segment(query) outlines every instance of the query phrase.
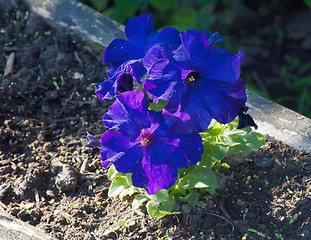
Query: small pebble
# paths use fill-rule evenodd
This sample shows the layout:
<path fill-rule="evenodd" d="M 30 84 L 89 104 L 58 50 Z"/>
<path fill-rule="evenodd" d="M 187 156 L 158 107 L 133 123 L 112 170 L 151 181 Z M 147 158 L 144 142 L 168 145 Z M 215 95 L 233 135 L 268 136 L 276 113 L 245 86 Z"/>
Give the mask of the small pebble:
<path fill-rule="evenodd" d="M 182 213 L 187 215 L 191 213 L 192 209 L 188 204 L 182 204 L 181 209 L 181 211 Z"/>
<path fill-rule="evenodd" d="M 60 171 L 56 177 L 55 183 L 58 189 L 62 191 L 63 192 L 70 192 L 75 191 L 77 184 L 77 179 L 78 177 L 76 172 L 73 167 L 67 164 L 62 166 L 62 170 Z"/>
<path fill-rule="evenodd" d="M 25 209 L 20 210 L 17 214 L 17 216 L 20 220 L 25 221 L 27 220 L 27 213 Z"/>
<path fill-rule="evenodd" d="M 0 167 L 0 176 L 2 176 L 11 172 L 12 170 L 10 166 L 2 166 L 4 167 Z"/>
<path fill-rule="evenodd" d="M 12 193 L 12 187 L 10 185 L 6 184 L 2 184 L 1 186 L 0 184 L 0 199 L 1 199 L 9 195 L 10 193 L 11 191 Z"/>
<path fill-rule="evenodd" d="M 273 163 L 273 159 L 269 158 L 258 158 L 254 161 L 256 165 L 257 166 L 263 168 L 267 168 L 271 167 Z"/>

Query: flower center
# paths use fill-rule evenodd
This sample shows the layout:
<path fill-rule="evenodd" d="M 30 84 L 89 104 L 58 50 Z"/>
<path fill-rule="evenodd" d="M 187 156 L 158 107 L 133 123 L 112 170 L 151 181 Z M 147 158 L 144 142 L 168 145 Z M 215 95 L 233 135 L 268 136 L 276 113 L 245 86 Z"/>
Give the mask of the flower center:
<path fill-rule="evenodd" d="M 195 72 L 191 72 L 187 75 L 186 80 L 186 82 L 189 84 L 195 82 L 200 78 L 200 74 L 198 72 L 194 71 Z"/>
<path fill-rule="evenodd" d="M 141 142 L 142 146 L 146 147 L 147 146 L 151 143 L 151 140 L 152 142 L 151 136 L 144 136 L 141 138 Z"/>

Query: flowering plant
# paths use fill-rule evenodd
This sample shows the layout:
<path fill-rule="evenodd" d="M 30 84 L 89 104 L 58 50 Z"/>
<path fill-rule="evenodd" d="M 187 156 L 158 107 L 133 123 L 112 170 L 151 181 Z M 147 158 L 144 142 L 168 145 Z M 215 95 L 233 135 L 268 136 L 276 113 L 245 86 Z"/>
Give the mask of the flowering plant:
<path fill-rule="evenodd" d="M 108 176 L 112 183 L 108 192 L 109 196 L 134 196 L 133 207 L 137 208 L 146 202 L 147 211 L 151 216 L 159 218 L 167 214 L 172 214 L 176 202 L 187 202 L 193 207 L 202 195 L 213 195 L 217 187 L 216 176 L 212 169 L 221 166 L 221 160 L 230 152 L 246 152 L 255 150 L 263 144 L 262 135 L 251 131 L 250 126 L 257 127 L 250 115 L 247 114 L 245 84 L 240 78 L 240 67 L 245 55 L 241 52 L 233 56 L 229 51 L 215 47 L 223 38 L 216 33 L 211 35 L 206 29 L 205 33 L 195 30 L 180 32 L 173 28 L 165 28 L 160 32 L 156 32 L 151 15 L 146 14 L 129 20 L 124 31 L 128 40 L 116 39 L 108 46 L 102 61 L 111 64 L 107 72 L 108 79 L 96 85 L 96 94 L 103 101 L 114 98 L 116 99 L 104 116 L 103 121 L 108 130 L 102 135 L 100 144 L 93 136 L 88 135 L 90 142 L 86 145 L 90 147 L 99 146 L 103 167 L 109 167 Z M 141 85 L 144 91 L 134 91 L 134 85 Z"/>

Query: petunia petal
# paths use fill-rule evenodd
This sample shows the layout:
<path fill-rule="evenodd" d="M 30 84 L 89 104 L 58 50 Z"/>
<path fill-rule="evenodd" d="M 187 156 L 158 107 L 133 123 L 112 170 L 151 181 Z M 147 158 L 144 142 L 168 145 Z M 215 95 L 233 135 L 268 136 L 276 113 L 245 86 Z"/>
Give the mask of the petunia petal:
<path fill-rule="evenodd" d="M 143 44 L 141 47 L 145 48 L 143 49 L 145 50 L 147 46 L 145 45 L 147 40 L 147 39 L 151 37 L 150 35 L 152 35 L 156 34 L 155 27 L 152 23 L 152 15 L 148 14 L 144 14 L 134 18 L 130 18 L 126 25 L 125 29 L 125 33 L 129 40 L 129 41 L 134 42 L 139 44 Z"/>
<path fill-rule="evenodd" d="M 179 103 L 169 102 L 166 106 L 163 113 L 166 120 L 170 122 L 171 127 L 169 128 L 174 132 L 186 134 L 194 132 L 198 132 L 206 130 L 211 120 L 211 116 L 209 112 L 205 109 L 201 101 L 201 96 L 205 94 L 200 88 L 194 88 L 188 87 L 184 92 L 181 99 L 183 99 Z"/>
<path fill-rule="evenodd" d="M 202 57 L 204 53 L 205 49 L 210 47 L 208 39 L 205 34 L 199 31 L 195 30 L 189 30 L 185 31 L 180 34 L 182 41 L 183 46 L 189 60 L 190 60 L 191 64 L 194 69 L 202 64 Z"/>
<path fill-rule="evenodd" d="M 152 144 L 148 150 L 151 159 L 158 162 L 163 161 L 163 163 L 171 167 L 176 169 L 185 168 L 187 167 L 187 157 L 183 151 L 179 148 L 179 142 L 179 138 L 173 140 L 170 138 L 161 138 Z M 174 141 L 178 141 L 178 145 L 174 146 Z"/>
<path fill-rule="evenodd" d="M 137 143 L 137 144 L 132 146 L 125 151 L 124 150 L 124 154 L 117 159 L 114 160 L 113 163 L 115 166 L 117 171 L 124 173 L 130 173 L 136 171 L 137 168 L 139 164 L 140 165 L 142 157 L 143 157 L 142 152 L 141 146 Z"/>
<path fill-rule="evenodd" d="M 174 44 L 181 44 L 180 33 L 179 31 L 174 28 L 170 27 L 165 27 L 167 28 L 163 28 L 163 30 L 156 35 L 155 35 L 153 39 L 152 38 L 148 44 L 149 49 L 150 48 L 155 45 L 157 44 L 161 46 L 168 46 Z"/>
<path fill-rule="evenodd" d="M 173 101 L 179 101 L 184 87 L 184 84 L 181 78 L 181 73 L 180 69 L 172 64 L 170 64 L 168 60 L 164 59 L 160 60 L 154 64 L 149 73 L 149 77 L 145 81 L 144 87 L 148 94 L 150 98 L 157 101 L 159 99 Z"/>
<path fill-rule="evenodd" d="M 211 117 L 215 119 L 221 123 L 227 123 L 232 121 L 238 114 L 241 107 L 244 106 L 247 98 L 245 91 L 245 83 L 239 79 L 233 83 L 227 83 L 209 79 L 202 81 L 201 89 L 207 93 L 202 96 L 202 102 L 207 111 L 211 113 Z"/>
<path fill-rule="evenodd" d="M 104 116 L 103 121 L 106 127 L 113 129 L 118 129 L 123 132 L 127 133 L 132 138 L 136 138 L 140 133 L 141 126 L 148 127 L 148 121 L 146 121 L 146 114 L 143 108 L 148 108 L 147 104 L 144 100 L 144 95 L 142 92 L 132 91 L 130 92 L 126 92 L 116 97 L 116 101 L 112 104 L 108 112 Z"/>
<path fill-rule="evenodd" d="M 197 162 L 201 160 L 201 155 L 203 154 L 204 150 L 202 142 L 202 138 L 201 138 L 200 134 L 196 133 L 191 133 L 193 134 L 181 135 L 180 136 L 180 149 L 182 149 L 187 156 L 187 164 L 188 166 L 192 166 L 196 164 Z"/>
<path fill-rule="evenodd" d="M 202 77 L 209 79 L 214 79 L 225 82 L 232 83 L 236 81 L 239 77 L 241 72 L 240 67 L 242 59 L 244 59 L 244 55 L 241 51 L 236 55 L 226 59 L 225 61 L 212 68 L 209 69 L 211 70 L 207 70 Z"/>
<path fill-rule="evenodd" d="M 156 62 L 162 59 L 163 59 L 162 50 L 163 49 L 162 47 L 158 45 L 155 45 L 149 49 L 147 53 L 143 59 L 143 65 L 148 72 L 153 66 Z"/>
<path fill-rule="evenodd" d="M 115 95 L 115 85 L 116 81 L 113 77 L 112 79 L 108 79 L 98 84 L 95 84 L 96 88 L 96 94 L 103 102 L 108 99 L 112 99 Z"/>
<path fill-rule="evenodd" d="M 101 140 L 101 148 L 100 152 L 102 161 L 103 161 L 103 165 L 107 165 L 107 163 L 113 162 L 120 158 L 123 154 L 124 155 L 127 150 L 132 147 L 135 143 L 130 141 L 129 139 L 120 132 L 116 132 L 112 130 L 108 130 L 102 135 Z"/>
<path fill-rule="evenodd" d="M 216 45 L 223 40 L 223 36 L 222 38 L 218 33 L 219 32 L 214 32 L 216 33 L 212 34 L 205 28 L 204 30 L 205 34 L 208 39 L 209 45 L 213 45 L 214 46 Z"/>
<path fill-rule="evenodd" d="M 98 84 L 95 84 L 96 88 L 96 93 L 99 98 L 104 102 L 105 100 L 109 99 L 109 100 L 116 96 L 116 95 L 126 91 L 130 91 L 133 90 L 133 77 L 129 74 L 125 72 L 121 71 L 118 71 L 113 77 L 102 82 Z"/>
<path fill-rule="evenodd" d="M 138 59 L 144 56 L 145 52 L 145 50 L 141 48 L 141 46 L 134 43 L 128 42 L 122 39 L 116 39 L 111 42 L 111 43 L 106 49 L 103 57 L 103 61 L 104 63 L 108 63 L 116 65 L 119 65 L 129 60 Z"/>
<path fill-rule="evenodd" d="M 146 184 L 145 188 L 148 194 L 155 194 L 158 190 L 171 188 L 177 179 L 178 175 L 177 169 L 171 167 L 166 164 L 163 160 L 156 157 L 156 158 L 145 149 L 144 158 L 143 156 L 142 163 L 142 169 L 144 170 L 145 174 L 148 179 L 148 181 Z M 135 184 L 134 180 L 133 182 L 133 186 Z M 136 172 L 132 174 L 134 175 L 135 174 L 136 176 Z"/>

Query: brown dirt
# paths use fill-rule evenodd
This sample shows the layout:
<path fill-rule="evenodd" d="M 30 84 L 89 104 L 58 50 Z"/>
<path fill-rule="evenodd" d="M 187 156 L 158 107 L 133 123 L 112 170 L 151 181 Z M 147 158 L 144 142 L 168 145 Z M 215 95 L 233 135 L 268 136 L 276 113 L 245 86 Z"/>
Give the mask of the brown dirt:
<path fill-rule="evenodd" d="M 98 149 L 86 149 L 86 130 L 98 137 L 103 133 L 104 129 L 101 119 L 110 104 L 104 104 L 95 96 L 93 83 L 101 82 L 105 77 L 106 66 L 100 62 L 104 49 L 89 46 L 71 32 L 67 32 L 63 29 L 52 29 L 39 18 L 26 10 L 18 1 L 0 1 L 1 10 L 0 17 L 0 69 L 6 69 L 7 59 L 14 52 L 15 58 L 13 70 L 4 77 L 4 71 L 0 73 L 0 198 L 2 208 L 11 214 L 42 229 L 58 239 L 226 239 L 268 239 L 311 239 L 311 191 L 311 156 L 303 151 L 297 151 L 278 142 L 268 140 L 262 148 L 251 154 L 230 156 L 227 160 L 232 168 L 223 170 L 218 175 L 220 186 L 215 199 L 204 199 L 192 209 L 186 203 L 175 208 L 183 213 L 158 220 L 151 219 L 144 210 L 134 211 L 130 207 L 131 199 L 122 200 L 107 198 L 109 183 L 106 176 L 106 170 L 102 168 Z M 135 221 L 135 225 L 130 227 L 120 227 L 117 222 L 121 219 Z M 114 231 L 104 236 L 105 231 L 111 227 Z"/>

